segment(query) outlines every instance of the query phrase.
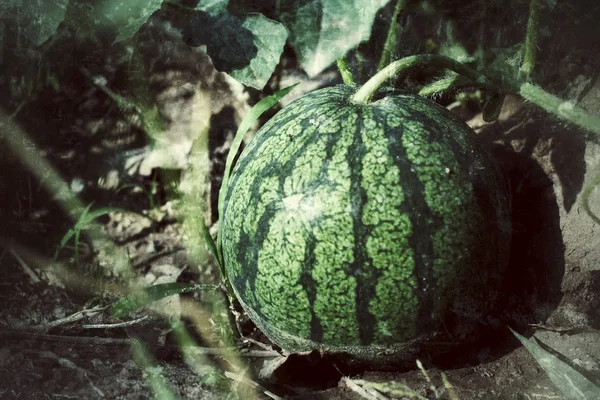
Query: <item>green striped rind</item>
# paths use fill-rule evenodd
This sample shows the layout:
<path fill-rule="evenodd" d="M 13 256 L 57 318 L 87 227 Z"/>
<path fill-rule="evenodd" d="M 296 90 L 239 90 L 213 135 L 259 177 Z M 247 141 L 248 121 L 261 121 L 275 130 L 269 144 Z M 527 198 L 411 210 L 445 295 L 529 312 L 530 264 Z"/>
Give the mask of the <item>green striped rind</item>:
<path fill-rule="evenodd" d="M 413 96 L 390 97 L 365 106 L 348 103 L 354 89 L 341 86 L 313 92 L 292 103 L 270 120 L 251 141 L 234 168 L 225 202 L 222 231 L 225 264 L 232 284 L 240 300 L 257 325 L 288 352 L 321 347 L 348 349 L 405 342 L 438 329 L 447 310 L 472 314 L 484 311 L 490 301 L 482 302 L 485 284 L 501 273 L 508 232 L 497 229 L 508 213 L 500 176 L 488 157 L 473 143 L 473 132 L 446 110 L 427 100 Z"/>

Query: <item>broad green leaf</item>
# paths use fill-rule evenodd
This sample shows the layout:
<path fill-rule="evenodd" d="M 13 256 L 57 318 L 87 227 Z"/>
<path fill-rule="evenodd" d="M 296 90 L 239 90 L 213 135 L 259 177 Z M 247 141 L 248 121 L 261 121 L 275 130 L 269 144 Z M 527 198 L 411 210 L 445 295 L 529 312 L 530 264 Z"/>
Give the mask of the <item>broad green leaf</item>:
<path fill-rule="evenodd" d="M 244 85 L 260 90 L 265 86 L 279 62 L 288 35 L 286 29 L 279 23 L 269 19 L 260 14 L 247 15 L 242 26 L 252 32 L 254 44 L 257 48 L 257 53 L 255 57 L 250 60 L 250 64 L 244 68 L 231 70 L 230 75 Z M 231 51 L 235 51 L 234 45 Z"/>
<path fill-rule="evenodd" d="M 116 41 L 121 41 L 132 37 L 154 12 L 161 8 L 162 0 L 103 0 L 97 7 L 99 14 L 111 20 L 118 27 L 118 33 Z"/>
<path fill-rule="evenodd" d="M 65 17 L 65 21 L 74 30 L 81 34 L 90 36 L 99 35 L 105 36 L 110 31 L 112 36 L 112 41 L 121 41 L 132 37 L 149 18 L 152 14 L 161 8 L 162 0 L 109 0 L 77 1 L 73 0 L 69 2 Z"/>
<path fill-rule="evenodd" d="M 194 9 L 204 11 L 210 15 L 215 16 L 227 12 L 227 7 L 230 0 L 200 0 Z"/>
<path fill-rule="evenodd" d="M 302 67 L 311 77 L 317 75 L 341 57 L 364 41 L 369 39 L 376 14 L 390 0 L 277 0 L 277 11 L 281 20 L 290 32 L 290 40 Z"/>
<path fill-rule="evenodd" d="M 260 14 L 252 14 L 241 16 L 233 15 L 227 12 L 216 15 L 212 15 L 209 11 L 199 10 L 183 30 L 183 41 L 192 46 L 205 45 L 216 69 L 228 73 L 243 84 L 260 90 L 264 87 L 279 62 L 287 37 L 287 32 L 281 24 L 267 18 Z"/>
<path fill-rule="evenodd" d="M 225 13 L 213 15 L 200 10 L 196 12 L 183 30 L 183 41 L 191 46 L 205 45 L 208 53 L 216 69 L 223 72 L 229 72 L 238 68 L 243 68 L 249 65 L 251 59 L 257 56 L 258 49 L 253 40 L 253 33 L 244 24 L 244 17 Z"/>
<path fill-rule="evenodd" d="M 153 302 L 172 295 L 181 294 L 194 291 L 203 290 L 215 290 L 219 287 L 215 285 L 195 284 L 174 282 L 170 283 L 155 285 L 137 290 L 125 297 L 118 300 L 111 306 L 109 311 L 112 316 L 116 318 L 122 318 L 143 307 Z"/>
<path fill-rule="evenodd" d="M 36 1 L 16 0 L 0 0 L 0 15 L 6 18 L 10 18 L 15 20 L 24 36 L 36 45 L 40 45 L 56 32 L 59 25 L 65 18 L 65 13 L 69 0 L 40 0 Z"/>
<path fill-rule="evenodd" d="M 518 71 L 523 58 L 523 44 L 521 43 L 508 48 L 502 49 L 497 49 L 490 51 L 497 54 L 492 62 L 482 72 L 493 80 L 501 83 L 509 87 L 513 87 L 518 86 Z"/>
<path fill-rule="evenodd" d="M 546 373 L 550 379 L 563 394 L 568 399 L 591 399 L 600 398 L 600 388 L 579 372 L 556 356 L 543 348 L 536 342 L 528 339 L 520 335 L 511 329 L 511 331 L 515 336 L 526 348 Z"/>

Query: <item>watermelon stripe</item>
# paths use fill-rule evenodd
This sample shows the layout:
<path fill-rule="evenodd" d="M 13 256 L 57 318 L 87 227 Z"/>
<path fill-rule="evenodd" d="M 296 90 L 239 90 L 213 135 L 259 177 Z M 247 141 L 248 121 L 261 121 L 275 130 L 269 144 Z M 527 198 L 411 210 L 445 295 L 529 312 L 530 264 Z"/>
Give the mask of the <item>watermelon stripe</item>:
<path fill-rule="evenodd" d="M 314 257 L 313 255 L 315 250 L 316 242 L 314 235 L 310 234 L 307 240 L 307 244 L 305 256 L 305 267 L 302 273 L 299 284 L 306 289 L 311 312 L 310 329 L 310 339 L 319 342 L 323 342 L 323 327 L 321 324 L 321 320 L 315 311 L 315 303 L 317 296 L 317 282 L 313 277 L 311 272 L 314 264 Z"/>
<path fill-rule="evenodd" d="M 382 274 L 364 262 L 368 257 L 365 246 L 354 246 L 354 261 L 350 268 L 357 281 L 356 296 L 357 301 L 356 306 L 357 318 L 360 322 L 359 327 L 360 343 L 364 345 L 373 342 L 376 317 L 369 311 L 369 303 L 375 294 L 375 284 Z M 369 234 L 367 226 L 361 223 L 363 212 L 363 207 L 367 200 L 367 194 L 361 183 L 361 178 L 363 174 L 363 166 L 360 161 L 364 159 L 366 150 L 363 141 L 361 132 L 364 124 L 364 117 L 360 109 L 357 109 L 359 119 L 353 131 L 353 152 L 347 154 L 347 161 L 351 168 L 350 187 L 351 207 L 351 211 L 353 218 L 354 243 L 361 243 Z"/>
<path fill-rule="evenodd" d="M 253 283 L 259 306 L 257 310 L 263 317 L 274 320 L 274 325 L 293 330 L 297 335 L 310 336 L 313 317 L 313 309 L 307 292 L 299 283 L 303 277 L 306 260 L 306 250 L 309 240 L 309 227 L 295 222 L 294 217 L 300 210 L 287 208 L 296 207 L 301 199 L 294 196 L 306 189 L 302 182 L 314 182 L 321 168 L 318 161 L 323 157 L 307 158 L 307 152 L 317 156 L 321 153 L 322 141 L 317 141 L 307 144 L 290 141 L 288 137 L 285 149 L 272 153 L 287 161 L 282 165 L 279 160 L 272 160 L 265 166 L 268 172 L 279 179 L 275 189 L 278 196 L 268 199 L 260 192 L 253 198 L 260 204 L 268 204 L 258 226 L 259 235 L 255 238 L 255 246 L 259 250 L 252 266 L 256 270 Z M 285 204 L 286 199 L 281 200 L 282 193 L 291 202 L 289 206 Z M 285 274 L 278 273 L 286 263 Z M 272 140 L 281 142 L 281 137 L 274 136 Z M 287 320 L 291 315 L 294 321 L 290 324 Z M 312 115 L 309 109 L 307 116 Z M 290 132 L 281 132 L 286 135 Z M 283 309 L 286 314 L 282 314 Z"/>
<path fill-rule="evenodd" d="M 410 336 L 414 335 L 416 313 L 414 311 L 418 305 L 418 301 L 415 297 L 413 291 L 416 286 L 414 271 L 415 267 L 414 256 L 414 249 L 410 248 L 409 239 L 413 228 L 408 215 L 401 213 L 400 206 L 404 201 L 405 196 L 402 186 L 397 184 L 400 180 L 400 174 L 389 153 L 388 142 L 383 122 L 377 121 L 373 113 L 373 106 L 363 109 L 364 121 L 361 131 L 366 152 L 363 160 L 363 173 L 361 177 L 361 184 L 367 194 L 367 200 L 363 208 L 361 223 L 370 228 L 369 235 L 363 241 L 368 254 L 368 259 L 364 260 L 364 268 L 373 268 L 381 275 L 375 283 L 375 296 L 369 301 L 369 310 L 377 320 L 373 339 L 378 342 L 386 342 L 398 334 Z M 398 254 L 398 249 L 405 249 L 402 253 Z M 397 326 L 404 328 L 396 331 Z"/>
<path fill-rule="evenodd" d="M 317 242 L 309 268 L 316 283 L 317 292 L 314 307 L 314 312 L 323 330 L 323 342 L 342 342 L 359 344 L 358 322 L 355 312 L 356 301 L 355 296 L 356 280 L 350 273 L 353 258 L 352 253 L 355 246 L 349 193 L 351 168 L 346 161 L 346 155 L 353 144 L 353 132 L 356 125 L 354 117 L 346 107 L 341 107 L 333 102 L 330 107 L 334 109 L 336 114 L 335 118 L 324 118 L 320 121 L 312 121 L 317 127 L 318 135 L 327 138 L 326 156 L 335 154 L 327 159 L 320 180 L 321 184 L 315 194 L 321 205 L 321 218 L 315 221 L 312 232 Z"/>
<path fill-rule="evenodd" d="M 325 150 L 326 156 L 318 156 L 324 149 L 317 149 L 313 143 L 307 144 L 301 143 L 297 146 L 287 145 L 285 149 L 279 152 L 280 156 L 285 158 L 286 162 L 272 171 L 280 176 L 292 176 L 296 173 L 301 186 L 295 187 L 299 183 L 293 183 L 293 179 L 288 182 L 280 181 L 278 193 L 293 197 L 295 192 L 312 192 L 318 189 L 313 182 L 317 181 L 314 177 L 324 175 L 327 171 L 312 161 L 328 159 L 327 154 L 331 154 L 332 145 L 339 142 L 338 137 L 331 134 L 339 131 L 339 125 L 331 123 L 341 119 L 338 107 L 323 108 L 314 122 L 315 129 L 303 129 L 304 137 L 310 137 L 311 131 L 315 131 L 317 137 L 324 138 L 325 142 L 330 143 Z M 306 297 L 314 316 L 309 323 L 316 339 L 322 336 L 323 328 L 319 322 L 318 314 L 320 308 L 323 313 L 325 308 L 330 312 L 334 309 L 340 308 L 350 310 L 355 306 L 352 298 L 347 299 L 345 306 L 332 303 L 331 299 L 322 295 L 319 306 L 317 291 L 299 294 L 302 298 Z M 275 215 L 282 210 L 274 204 L 261 210 L 263 217 L 258 224 L 257 232 L 263 232 L 263 235 L 254 237 L 255 247 L 259 249 L 268 248 L 263 241 L 272 231 L 273 225 L 281 223 Z M 261 271 L 276 270 L 270 263 L 261 266 L 260 254 L 256 259 L 254 271 L 250 270 L 246 277 L 254 281 L 248 287 L 254 292 L 265 292 L 265 288 L 256 287 L 256 282 L 261 280 Z M 318 257 L 306 259 L 308 252 L 304 256 L 305 270 L 311 271 L 310 277 L 303 273 L 299 274 L 297 281 L 304 282 L 316 281 L 315 288 L 320 287 L 313 276 L 319 276 Z M 269 299 L 259 299 L 257 311 L 265 317 L 277 317 L 273 313 L 279 306 L 273 297 Z M 307 249 L 311 248 L 312 240 L 309 227 L 305 227 L 303 236 Z M 321 274 L 325 276 L 334 273 L 326 269 L 335 269 L 330 260 L 324 260 L 325 268 Z M 347 327 L 349 318 L 341 315 L 337 322 Z M 320 292 L 329 293 L 331 289 L 326 284 Z M 338 332 L 337 326 L 329 326 L 328 332 Z M 356 327 L 352 330 L 345 329 L 341 332 L 349 332 L 350 336 L 357 331 Z M 261 199 L 260 191 L 254 193 L 252 198 Z M 331 173 L 338 180 L 340 173 Z M 300 286 L 295 282 L 290 282 L 290 286 Z M 277 166 L 277 159 L 269 161 Z M 309 173 L 307 178 L 306 170 L 312 170 L 314 173 Z M 329 193 L 331 181 L 326 186 Z M 289 147 L 296 147 L 295 151 L 287 149 Z M 248 152 L 248 158 L 251 159 L 252 152 Z M 263 281 L 271 281 L 270 277 L 262 280 Z M 326 198 L 331 194 L 323 192 Z M 302 324 L 308 325 L 308 321 L 304 320 Z M 308 111 L 305 116 L 307 117 L 312 114 Z M 302 184 L 305 179 L 309 185 Z M 270 170 L 268 163 L 265 170 Z M 261 151 L 260 147 L 253 151 Z M 258 203 L 264 203 L 263 199 Z M 331 281 L 328 277 L 325 281 Z M 347 146 L 352 142 L 348 141 Z M 323 257 L 327 257 L 326 253 Z"/>
<path fill-rule="evenodd" d="M 403 145 L 407 153 L 407 158 L 414 167 L 424 187 L 424 198 L 433 214 L 437 216 L 439 222 L 432 226 L 429 235 L 433 242 L 433 250 L 434 258 L 432 268 L 433 275 L 438 287 L 437 293 L 432 310 L 436 318 L 440 318 L 441 311 L 451 303 L 456 291 L 453 285 L 457 275 L 462 275 L 461 266 L 470 264 L 468 250 L 474 246 L 467 241 L 474 237 L 469 230 L 477 216 L 477 212 L 468 180 L 456 157 L 456 144 L 451 135 L 447 133 L 433 120 L 420 118 L 412 120 L 405 127 L 405 132 L 402 138 Z M 429 137 L 423 135 L 422 132 L 429 132 Z"/>
<path fill-rule="evenodd" d="M 422 115 L 413 111 L 407 111 L 408 117 L 404 113 L 401 118 L 395 114 L 396 108 L 389 109 L 384 105 L 380 108 L 376 108 L 377 119 L 385 121 L 387 127 L 389 148 L 391 153 L 396 155 L 395 160 L 400 173 L 399 186 L 412 189 L 405 191 L 405 200 L 400 206 L 401 213 L 409 216 L 412 229 L 411 234 L 408 239 L 410 248 L 414 250 L 414 275 L 416 287 L 407 286 L 407 291 L 411 291 L 418 299 L 417 320 L 421 321 L 423 329 L 429 329 L 433 322 L 430 316 L 433 304 L 432 296 L 427 295 L 427 293 L 436 293 L 438 288 L 432 273 L 431 265 L 433 261 L 430 256 L 433 252 L 433 245 L 431 240 L 424 240 L 430 235 L 423 235 L 424 232 L 431 232 L 433 227 L 438 225 L 440 221 L 431 211 L 424 197 L 424 186 L 414 170 L 406 165 L 408 159 L 406 151 L 402 144 L 402 137 L 405 133 L 402 121 L 408 118 L 412 120 L 422 119 Z M 401 331 L 402 325 L 395 328 Z"/>
<path fill-rule="evenodd" d="M 307 289 L 307 293 L 312 313 L 312 320 L 310 321 L 311 339 L 318 342 L 332 339 L 326 337 L 325 332 L 334 332 L 339 330 L 337 326 L 331 326 L 331 322 L 324 324 L 329 326 L 323 326 L 321 315 L 333 312 L 331 301 L 323 301 L 323 293 L 329 293 L 331 289 L 324 284 L 319 276 L 327 276 L 326 281 L 330 281 L 329 275 L 335 274 L 336 264 L 325 255 L 322 261 L 318 255 L 320 251 L 317 245 L 318 240 L 315 234 L 322 219 L 327 218 L 328 214 L 325 210 L 319 219 L 314 220 L 306 230 L 306 237 L 307 245 L 306 249 L 304 270 L 299 283 Z M 340 128 L 336 122 L 346 118 L 344 112 L 334 105 L 330 105 L 327 108 L 323 107 L 319 117 L 313 120 L 316 135 L 320 137 L 324 145 L 322 150 L 317 158 L 321 160 L 329 160 L 329 163 L 321 163 L 319 172 L 315 174 L 320 179 L 314 179 L 298 190 L 304 193 L 311 193 L 316 199 L 320 196 L 330 196 L 329 192 L 335 187 L 336 182 L 330 178 L 330 174 L 340 176 L 339 172 L 332 173 L 332 166 L 333 153 L 338 154 L 339 150 L 333 150 L 340 142 L 338 135 L 334 135 Z M 291 176 L 295 170 L 303 170 L 303 163 L 299 159 L 313 158 L 316 152 L 309 146 L 300 149 L 294 153 L 279 171 L 285 176 Z M 326 271 L 319 275 L 319 263 L 325 263 Z M 341 315 L 337 321 L 347 324 Z M 322 191 L 323 183 L 327 189 L 327 194 Z M 338 270 L 344 266 L 337 266 Z M 332 120 L 336 123 L 331 125 Z M 282 194 L 287 192 L 283 189 Z M 344 338 L 337 338 L 338 341 Z"/>

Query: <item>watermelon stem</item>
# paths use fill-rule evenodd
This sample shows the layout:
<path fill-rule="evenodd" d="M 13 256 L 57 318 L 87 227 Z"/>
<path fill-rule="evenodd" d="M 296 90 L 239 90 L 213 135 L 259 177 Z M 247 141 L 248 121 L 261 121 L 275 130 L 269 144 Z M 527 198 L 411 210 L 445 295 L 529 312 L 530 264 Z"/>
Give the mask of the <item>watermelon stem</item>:
<path fill-rule="evenodd" d="M 535 104 L 545 110 L 564 120 L 571 122 L 589 131 L 600 134 L 600 118 L 588 113 L 581 108 L 576 107 L 572 102 L 561 99 L 545 91 L 538 86 L 528 83 L 524 83 L 515 91 L 525 99 Z"/>
<path fill-rule="evenodd" d="M 525 52 L 523 61 L 519 71 L 520 78 L 524 81 L 528 80 L 535 64 L 537 39 L 537 30 L 539 10 L 539 0 L 531 0 L 530 5 L 528 22 L 525 43 Z"/>
<path fill-rule="evenodd" d="M 451 89 L 455 89 L 473 86 L 472 81 L 462 76 L 457 75 L 453 75 L 433 82 L 421 88 L 418 93 L 420 96 L 432 98 L 441 94 Z"/>
<path fill-rule="evenodd" d="M 352 98 L 352 102 L 360 104 L 368 104 L 374 95 L 386 81 L 399 75 L 405 75 L 410 71 L 420 67 L 432 65 L 440 68 L 452 70 L 465 77 L 473 81 L 478 85 L 490 90 L 500 93 L 499 88 L 490 82 L 488 78 L 484 75 L 451 58 L 445 56 L 430 54 L 422 54 L 420 55 L 409 56 L 393 62 L 376 74 L 363 85 L 355 94 Z"/>
<path fill-rule="evenodd" d="M 387 66 L 392 56 L 393 52 L 396 48 L 398 36 L 398 26 L 397 22 L 400 11 L 404 8 L 405 0 L 397 0 L 396 3 L 388 30 L 387 36 L 378 66 L 378 71 L 382 70 L 386 66 Z"/>
<path fill-rule="evenodd" d="M 422 54 L 403 58 L 392 63 L 369 79 L 352 97 L 351 101 L 358 104 L 368 104 L 374 95 L 386 81 L 399 75 L 404 75 L 417 68 L 430 65 L 451 70 L 469 79 L 482 88 L 490 90 L 498 96 L 503 96 L 501 90 L 484 75 L 451 58 L 439 55 L 429 54 Z M 590 114 L 582 109 L 577 107 L 571 102 L 563 100 L 547 92 L 538 86 L 525 82 L 511 84 L 509 89 L 517 93 L 525 99 L 537 105 L 543 109 L 564 120 L 568 121 L 596 134 L 600 134 L 600 118 Z"/>

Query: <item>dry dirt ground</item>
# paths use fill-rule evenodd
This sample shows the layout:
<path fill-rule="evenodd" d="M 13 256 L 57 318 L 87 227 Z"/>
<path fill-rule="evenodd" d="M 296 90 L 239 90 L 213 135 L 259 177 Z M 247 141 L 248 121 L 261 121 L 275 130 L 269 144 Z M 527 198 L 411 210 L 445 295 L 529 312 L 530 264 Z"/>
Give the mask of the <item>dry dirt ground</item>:
<path fill-rule="evenodd" d="M 224 329 L 216 303 L 222 306 L 223 298 L 216 293 L 200 292 L 173 297 L 156 307 L 179 319 L 188 300 L 217 313 L 203 321 L 204 336 L 196 336 L 196 352 L 202 356 L 203 364 L 189 367 L 169 324 L 158 314 L 144 309 L 123 320 L 114 320 L 103 307 L 118 298 L 110 289 L 119 287 L 116 280 L 99 271 L 104 255 L 88 245 L 84 234 L 77 262 L 73 250 L 63 249 L 58 258 L 70 269 L 62 276 L 47 266 L 63 234 L 73 225 L 34 176 L 23 167 L 15 153 L 2 152 L 3 229 L 0 246 L 0 399 L 145 399 L 169 389 L 182 399 L 263 398 L 318 399 L 402 398 L 401 392 L 376 394 L 364 388 L 364 381 L 393 385 L 403 383 L 425 398 L 449 398 L 449 391 L 443 385 L 442 371 L 458 399 L 559 399 L 565 397 L 530 354 L 507 329 L 507 325 L 553 352 L 594 382 L 600 385 L 600 226 L 585 210 L 583 198 L 587 186 L 600 176 L 600 145 L 596 137 L 562 122 L 513 96 L 507 98 L 499 121 L 484 124 L 478 114 L 465 117 L 499 161 L 512 189 L 513 233 L 510 265 L 500 303 L 471 344 L 450 347 L 440 355 L 424 350 L 420 357 L 431 381 L 411 362 L 394 371 L 374 371 L 370 365 L 353 366 L 346 360 L 319 354 L 281 356 L 243 315 L 237 317 L 239 328 L 250 340 L 227 343 L 214 332 Z M 53 161 L 71 188 L 77 187 L 85 201 L 140 212 L 151 212 L 154 222 L 135 213 L 115 211 L 99 219 L 103 230 L 129 258 L 141 283 L 195 282 L 214 283 L 216 274 L 213 263 L 196 264 L 189 256 L 176 205 L 169 200 L 168 177 L 156 174 L 128 173 L 122 153 L 141 147 L 138 135 L 111 141 L 97 140 L 98 136 L 113 134 L 123 125 L 109 99 L 78 70 L 61 71 L 79 82 L 72 93 L 43 93 L 38 101 L 23 108 L 13 120 L 39 143 L 35 151 Z M 212 109 L 210 144 L 212 190 L 218 187 L 225 153 L 238 116 L 250 100 L 222 77 L 215 75 L 210 90 L 220 90 L 219 101 Z M 174 112 L 198 99 L 198 87 L 192 86 L 187 93 L 171 92 L 157 79 L 155 89 Z M 600 85 L 597 81 L 581 98 L 580 105 L 596 115 L 600 109 Z M 224 346 L 233 346 L 248 370 L 235 370 L 225 355 Z M 152 170 L 161 161 L 136 153 L 137 168 Z M 590 210 L 600 216 L 600 187 L 591 191 L 588 200 Z M 113 62 L 118 80 L 119 54 L 101 56 L 103 64 Z M 135 348 L 131 339 L 138 338 L 147 346 L 145 352 Z M 198 324 L 182 318 L 193 332 Z M 162 190 L 150 195 L 156 183 Z M 170 125 L 172 132 L 187 128 Z M 327 82 L 305 83 L 307 88 Z"/>

